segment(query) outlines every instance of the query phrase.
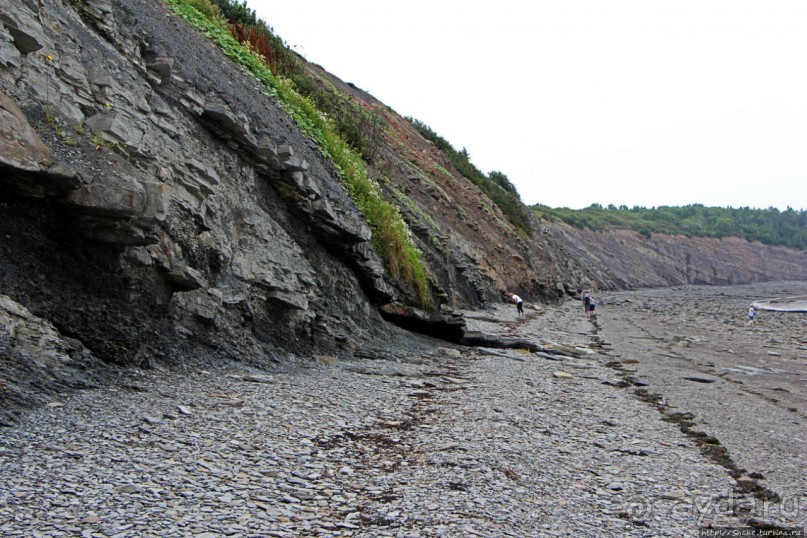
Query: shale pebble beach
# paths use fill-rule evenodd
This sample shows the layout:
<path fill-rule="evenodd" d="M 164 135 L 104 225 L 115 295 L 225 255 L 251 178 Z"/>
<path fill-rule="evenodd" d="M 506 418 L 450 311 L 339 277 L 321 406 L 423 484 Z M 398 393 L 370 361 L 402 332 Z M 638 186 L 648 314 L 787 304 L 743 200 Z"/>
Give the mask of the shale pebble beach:
<path fill-rule="evenodd" d="M 598 294 L 598 318 L 589 320 L 576 300 L 557 305 L 526 305 L 526 315 L 518 319 L 512 304 L 466 314 L 469 327 L 491 334 L 533 340 L 545 351 L 463 347 L 420 338 L 408 349 L 387 350 L 383 359 L 313 360 L 277 371 L 262 371 L 239 364 L 186 372 L 167 369 L 128 372 L 110 386 L 68 394 L 24 415 L 14 427 L 0 429 L 0 533 L 4 536 L 160 537 L 277 536 L 696 536 L 699 529 L 713 527 L 804 528 L 807 517 L 805 373 L 807 369 L 806 314 L 760 312 L 756 326 L 748 326 L 744 311 L 750 302 L 793 291 L 793 283 L 715 288 L 688 288 Z"/>

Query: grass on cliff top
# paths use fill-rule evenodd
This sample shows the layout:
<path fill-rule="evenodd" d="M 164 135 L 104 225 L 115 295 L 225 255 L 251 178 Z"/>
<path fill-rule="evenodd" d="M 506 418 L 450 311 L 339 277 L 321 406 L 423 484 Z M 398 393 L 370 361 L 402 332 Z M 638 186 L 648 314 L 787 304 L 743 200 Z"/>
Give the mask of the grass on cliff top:
<path fill-rule="evenodd" d="M 369 177 L 360 155 L 338 133 L 331 120 L 319 111 L 313 101 L 301 95 L 289 79 L 275 76 L 264 61 L 250 49 L 240 43 L 232 36 L 225 20 L 215 16 L 216 11 L 207 0 L 166 0 L 173 10 L 194 28 L 198 29 L 218 45 L 224 53 L 262 82 L 266 90 L 293 119 L 301 131 L 316 142 L 323 156 L 331 160 L 347 191 L 365 217 L 372 231 L 374 245 L 391 275 L 413 289 L 423 309 L 429 307 L 427 274 L 419 251 L 413 242 L 409 230 L 397 208 L 382 198 L 378 184 Z"/>

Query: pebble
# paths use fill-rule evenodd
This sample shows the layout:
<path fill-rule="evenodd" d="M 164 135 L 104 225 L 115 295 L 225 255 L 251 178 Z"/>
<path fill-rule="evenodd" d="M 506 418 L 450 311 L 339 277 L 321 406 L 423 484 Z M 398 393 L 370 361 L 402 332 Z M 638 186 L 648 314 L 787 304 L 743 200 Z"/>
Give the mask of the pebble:
<path fill-rule="evenodd" d="M 661 420 L 658 411 L 624 388 L 604 384 L 615 376 L 607 355 L 585 353 L 588 367 L 576 376 L 558 369 L 558 360 L 514 350 L 489 353 L 477 348 L 448 349 L 435 345 L 433 352 L 410 361 L 341 359 L 265 374 L 245 373 L 238 364 L 195 372 L 153 371 L 137 373 L 137 392 L 120 385 L 60 396 L 60 405 L 30 411 L 14 427 L 0 430 L 0 533 L 4 536 L 170 537 L 257 536 L 523 537 L 528 536 L 693 536 L 706 520 L 716 526 L 742 526 L 747 519 L 734 508 L 747 501 L 725 469 L 706 459 L 676 425 Z M 556 333 L 545 335 L 568 349 L 578 349 L 590 342 L 591 325 L 576 304 L 556 309 Z M 479 320 L 480 330 L 503 331 L 506 326 Z M 494 318 L 509 320 L 510 308 L 493 313 Z"/>

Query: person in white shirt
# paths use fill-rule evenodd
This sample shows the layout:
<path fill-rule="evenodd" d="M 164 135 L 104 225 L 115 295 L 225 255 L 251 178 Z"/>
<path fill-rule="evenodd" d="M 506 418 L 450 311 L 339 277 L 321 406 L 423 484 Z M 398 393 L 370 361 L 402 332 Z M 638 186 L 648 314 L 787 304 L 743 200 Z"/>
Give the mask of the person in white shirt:
<path fill-rule="evenodd" d="M 518 295 L 514 294 L 513 294 L 511 298 L 516 305 L 517 307 L 517 315 L 523 315 L 523 301 Z"/>

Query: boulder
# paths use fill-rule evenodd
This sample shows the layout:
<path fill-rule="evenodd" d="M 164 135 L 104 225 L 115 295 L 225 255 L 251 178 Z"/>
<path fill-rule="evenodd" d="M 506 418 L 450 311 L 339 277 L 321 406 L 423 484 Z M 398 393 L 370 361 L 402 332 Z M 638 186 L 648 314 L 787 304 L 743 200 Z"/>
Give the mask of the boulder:
<path fill-rule="evenodd" d="M 136 178 L 122 170 L 118 170 L 107 174 L 81 186 L 68 196 L 67 201 L 77 211 L 84 214 L 119 218 L 130 218 L 142 216 L 145 212 L 147 197 L 145 189 Z"/>
<path fill-rule="evenodd" d="M 166 55 L 157 55 L 146 60 L 146 67 L 157 74 L 163 82 L 170 77 L 174 62 L 173 58 Z"/>
<path fill-rule="evenodd" d="M 92 131 L 98 133 L 102 133 L 106 139 L 121 145 L 128 150 L 135 151 L 140 145 L 144 136 L 144 130 L 140 127 L 141 123 L 138 117 L 116 111 L 98 113 L 87 119 L 87 127 Z"/>
<path fill-rule="evenodd" d="M 397 325 L 409 330 L 437 337 L 451 341 L 458 341 L 463 337 L 466 323 L 461 314 L 447 316 L 437 313 L 431 315 L 424 311 L 414 307 L 405 305 L 398 302 L 393 302 L 381 306 L 379 310 L 383 318 Z"/>
<path fill-rule="evenodd" d="M 20 52 L 14 44 L 12 36 L 2 24 L 0 24 L 0 67 L 8 68 L 15 67 L 19 67 L 21 61 Z"/>
<path fill-rule="evenodd" d="M 30 125 L 26 117 L 13 100 L 4 93 L 0 92 L 0 144 L 0 165 L 11 169 L 26 172 L 46 173 L 53 163 L 50 152 Z"/>
<path fill-rule="evenodd" d="M 167 272 L 167 278 L 174 289 L 181 291 L 190 291 L 207 286 L 207 281 L 201 272 L 191 267 L 183 266 L 177 266 Z"/>
<path fill-rule="evenodd" d="M 13 12 L 0 12 L 0 21 L 12 37 L 15 45 L 22 54 L 27 54 L 42 49 L 44 38 L 39 30 L 39 26 L 26 11 L 21 10 Z"/>
<path fill-rule="evenodd" d="M 12 99 L 0 91 L 0 182 L 4 183 L 14 192 L 20 195 L 30 197 L 61 196 L 76 188 L 80 183 L 74 171 L 60 164 L 54 164 L 49 150 L 29 123 L 27 118 Z"/>

